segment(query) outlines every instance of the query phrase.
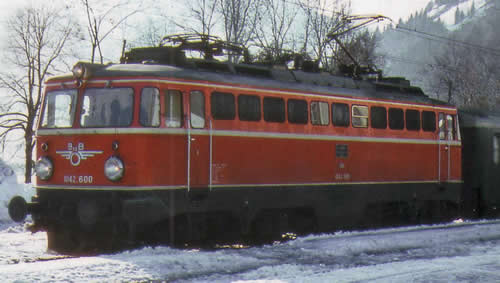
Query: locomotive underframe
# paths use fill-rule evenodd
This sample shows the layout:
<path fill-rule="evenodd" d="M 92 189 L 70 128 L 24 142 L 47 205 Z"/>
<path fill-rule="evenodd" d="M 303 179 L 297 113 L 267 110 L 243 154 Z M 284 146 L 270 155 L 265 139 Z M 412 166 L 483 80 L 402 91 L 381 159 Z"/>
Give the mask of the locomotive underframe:
<path fill-rule="evenodd" d="M 428 183 L 424 184 L 394 184 L 293 187 L 234 188 L 190 189 L 155 191 L 86 191 L 38 189 L 36 200 L 38 208 L 33 211 L 33 229 L 47 231 L 50 249 L 61 251 L 88 251 L 94 249 L 118 249 L 128 245 L 145 244 L 204 244 L 258 242 L 280 239 L 286 233 L 301 234 L 315 232 L 330 232 L 340 230 L 443 222 L 459 217 L 461 183 Z"/>

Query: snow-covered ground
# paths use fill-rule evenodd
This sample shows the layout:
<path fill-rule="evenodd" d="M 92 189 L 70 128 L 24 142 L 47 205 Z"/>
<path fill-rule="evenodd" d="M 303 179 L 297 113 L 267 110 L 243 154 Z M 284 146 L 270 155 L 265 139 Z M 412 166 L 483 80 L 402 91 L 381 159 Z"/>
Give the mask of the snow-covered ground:
<path fill-rule="evenodd" d="M 0 179 L 0 276 L 3 282 L 63 281 L 68 282 L 136 281 L 201 282 L 351 282 L 355 281 L 384 282 L 500 282 L 500 221 L 459 222 L 440 225 L 359 231 L 301 237 L 292 241 L 265 246 L 208 250 L 176 249 L 165 247 L 148 247 L 114 254 L 84 257 L 67 257 L 47 251 L 46 233 L 28 233 L 22 224 L 16 224 L 8 219 L 7 206 L 8 200 L 15 195 L 22 195 L 28 199 L 33 193 L 32 187 L 17 184 L 17 179 L 10 167 L 1 162 Z"/>
<path fill-rule="evenodd" d="M 164 247 L 146 248 L 109 255 L 74 258 L 66 258 L 46 252 L 46 236 L 42 233 L 32 234 L 24 231 L 21 225 L 13 225 L 0 231 L 0 277 L 5 281 L 68 281 L 72 282 L 103 281 L 140 281 L 159 280 L 181 282 L 350 282 L 355 281 L 386 282 L 500 282 L 500 221 L 478 222 L 390 229 L 362 232 L 349 232 L 315 236 L 302 237 L 293 241 L 260 247 L 232 248 L 213 250 L 183 250 Z"/>
<path fill-rule="evenodd" d="M 8 214 L 8 204 L 10 200 L 13 196 L 18 195 L 23 196 L 26 200 L 30 200 L 32 195 L 34 195 L 35 192 L 31 185 L 21 184 L 19 182 L 18 176 L 16 175 L 16 171 L 9 165 L 0 159 L 0 225 L 11 222 L 10 218 Z"/>

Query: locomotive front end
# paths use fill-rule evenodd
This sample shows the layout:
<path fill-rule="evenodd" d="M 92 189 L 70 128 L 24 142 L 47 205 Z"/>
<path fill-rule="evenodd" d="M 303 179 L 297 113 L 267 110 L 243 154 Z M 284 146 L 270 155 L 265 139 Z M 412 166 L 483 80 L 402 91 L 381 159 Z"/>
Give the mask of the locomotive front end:
<path fill-rule="evenodd" d="M 150 128 L 160 125 L 159 92 L 156 88 L 139 86 L 128 82 L 111 84 L 111 80 L 99 79 L 89 80 L 89 69 L 80 69 L 78 64 L 73 71 L 75 78 L 53 78 L 47 85 L 37 131 L 36 160 L 35 169 L 37 178 L 36 186 L 37 194 L 29 204 L 19 197 L 12 200 L 9 209 L 12 220 L 23 221 L 28 213 L 33 219 L 32 231 L 48 231 L 49 248 L 62 251 L 73 250 L 84 243 L 106 248 L 115 245 L 117 236 L 129 241 L 136 237 L 137 228 L 159 222 L 168 217 L 168 197 L 156 190 L 172 181 L 167 167 L 170 163 L 158 161 L 169 151 L 157 146 L 160 138 Z M 164 144 L 174 150 L 176 141 L 163 137 Z"/>

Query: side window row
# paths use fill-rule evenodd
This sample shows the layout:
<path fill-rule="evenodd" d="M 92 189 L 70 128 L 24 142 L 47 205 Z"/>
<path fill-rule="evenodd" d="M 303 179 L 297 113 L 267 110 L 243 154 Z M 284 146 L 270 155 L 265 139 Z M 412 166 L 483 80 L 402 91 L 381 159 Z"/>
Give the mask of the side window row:
<path fill-rule="evenodd" d="M 397 130 L 401 130 L 405 129 L 412 131 L 418 131 L 421 129 L 425 131 L 432 132 L 436 131 L 436 113 L 431 111 L 422 111 L 411 109 L 404 110 L 400 108 L 391 108 L 387 111 L 385 107 L 375 106 L 370 107 L 370 120 L 372 128 L 381 129 L 386 129 L 388 125 L 390 129 Z M 358 127 L 368 127 L 368 106 L 353 106 L 353 126 Z M 355 108 L 358 113 L 362 112 L 363 123 L 359 123 L 355 124 L 354 116 Z"/>
<path fill-rule="evenodd" d="M 289 123 L 302 124 L 307 124 L 309 120 L 308 102 L 300 99 L 287 99 L 285 111 L 285 99 L 277 97 L 264 97 L 262 100 L 262 110 L 260 97 L 255 95 L 240 94 L 237 98 L 238 104 L 238 118 L 242 121 L 261 121 L 263 112 L 263 119 L 267 122 L 285 122 L 287 113 Z M 213 118 L 219 120 L 234 120 L 236 115 L 235 112 L 236 107 L 234 95 L 230 93 L 217 92 L 213 92 L 211 96 L 211 106 Z M 326 102 L 313 101 L 310 106 L 311 108 L 311 123 L 315 125 L 329 125 L 329 104 Z M 347 104 L 337 103 L 332 103 L 332 120 L 334 125 L 345 127 L 349 126 L 349 108 Z"/>
<path fill-rule="evenodd" d="M 432 132 L 436 131 L 436 113 L 431 111 L 422 111 L 411 109 L 404 110 L 400 108 L 389 108 L 388 111 L 385 107 L 375 106 L 370 107 L 361 105 L 352 105 L 352 117 L 350 114 L 348 104 L 340 103 L 331 103 L 331 109 L 332 125 L 342 127 L 348 127 L 352 121 L 352 127 L 363 128 L 371 127 L 378 129 L 385 129 L 388 127 L 395 130 L 401 130 L 406 129 L 412 131 L 418 131 L 421 129 L 425 131 Z M 285 122 L 285 112 L 287 112 L 289 122 L 299 124 L 308 124 L 308 105 L 307 101 L 298 99 L 287 99 L 287 111 L 285 111 L 285 100 L 277 97 L 264 97 L 262 102 L 263 110 L 263 117 L 265 122 Z M 227 120 L 235 119 L 235 111 L 236 107 L 234 95 L 230 93 L 214 92 L 211 96 L 212 115 L 214 119 Z M 238 96 L 238 118 L 243 121 L 261 121 L 261 105 L 259 96 L 242 94 Z M 329 125 L 330 119 L 329 105 L 327 102 L 315 101 L 310 102 L 311 123 L 314 125 Z"/>
<path fill-rule="evenodd" d="M 310 106 L 310 120 L 313 125 L 327 126 L 330 122 L 330 112 L 332 125 L 340 127 L 348 127 L 352 121 L 352 127 L 383 129 L 404 130 L 417 131 L 422 130 L 430 132 L 436 131 L 436 113 L 431 111 L 420 111 L 412 109 L 390 108 L 375 106 L 352 105 L 350 114 L 349 104 L 339 103 L 330 103 L 319 101 L 311 101 Z M 289 123 L 304 124 L 309 122 L 308 102 L 300 99 L 287 99 L 287 110 L 285 110 L 285 99 L 277 97 L 265 97 L 261 100 L 259 96 L 242 94 L 237 96 L 238 118 L 242 121 L 259 121 L 263 118 L 267 122 L 285 122 L 287 113 Z M 166 90 L 161 98 L 159 89 L 150 87 L 142 89 L 139 121 L 141 125 L 148 127 L 159 127 L 163 118 L 166 127 L 181 127 L 182 121 L 182 93 L 177 90 Z M 235 97 L 232 93 L 218 92 L 213 92 L 210 97 L 212 118 L 219 120 L 232 120 L 236 118 L 236 102 Z M 201 91 L 190 91 L 190 119 L 192 128 L 203 128 L 205 124 L 205 97 Z M 160 107 L 161 103 L 164 109 L 163 116 L 160 115 Z"/>
<path fill-rule="evenodd" d="M 182 119 L 183 115 L 182 108 L 182 93 L 178 90 L 166 90 L 163 96 L 160 95 L 160 91 L 156 88 L 151 87 L 147 87 L 142 89 L 141 93 L 139 121 L 142 126 L 149 127 L 159 127 L 162 119 L 166 127 L 173 128 L 178 128 L 182 126 Z M 191 91 L 189 99 L 190 105 L 190 120 L 192 128 L 204 128 L 205 124 L 205 99 L 204 94 L 200 91 Z M 234 118 L 234 113 L 227 113 L 223 105 L 230 103 L 234 103 L 234 97 L 226 95 L 224 96 L 212 97 L 212 111 L 225 118 Z M 160 105 L 163 105 L 163 115 L 161 115 Z"/>
<path fill-rule="evenodd" d="M 411 109 L 404 110 L 399 108 L 389 108 L 388 112 L 385 107 L 375 106 L 370 107 L 370 117 L 371 127 L 377 129 L 385 129 L 389 126 L 390 129 L 397 130 L 401 130 L 405 129 L 412 131 L 418 131 L 422 128 L 424 131 L 433 132 L 436 130 L 436 116 L 435 112 L 427 111 L 423 111 L 421 112 L 417 110 Z M 368 127 L 368 106 L 361 106 L 353 105 L 353 127 Z"/>

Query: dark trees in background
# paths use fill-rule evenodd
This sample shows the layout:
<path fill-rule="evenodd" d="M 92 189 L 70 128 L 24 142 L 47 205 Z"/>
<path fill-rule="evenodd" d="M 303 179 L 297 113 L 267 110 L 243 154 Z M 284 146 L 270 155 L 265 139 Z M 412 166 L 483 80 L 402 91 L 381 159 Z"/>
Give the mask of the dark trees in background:
<path fill-rule="evenodd" d="M 440 49 L 436 49 L 437 54 L 432 56 L 433 62 L 425 67 L 426 80 L 431 82 L 430 91 L 436 95 L 438 99 L 447 101 L 462 108 L 489 110 L 497 110 L 500 103 L 500 53 L 498 47 L 500 43 L 500 36 L 497 31 L 500 23 L 499 11 L 493 7 L 482 12 L 480 17 L 464 23 L 448 35 L 450 39 L 445 42 Z"/>
<path fill-rule="evenodd" d="M 381 68 L 384 60 L 383 55 L 377 53 L 377 49 L 379 41 L 378 34 L 375 32 L 371 32 L 367 30 L 356 32 L 351 35 L 344 40 L 344 45 L 350 54 L 356 61 L 359 65 L 363 66 L 367 66 Z M 353 63 L 347 54 L 342 50 L 337 50 L 336 57 L 338 61 L 338 64 L 349 65 Z"/>
<path fill-rule="evenodd" d="M 494 57 L 474 49 L 456 45 L 451 43 L 442 54 L 434 58 L 434 63 L 429 65 L 427 68 L 429 74 L 428 78 L 431 83 L 431 89 L 436 95 L 438 99 L 443 100 L 466 109 L 473 109 L 494 110 L 500 102 L 500 96 L 498 92 L 500 85 L 500 70 Z"/>

